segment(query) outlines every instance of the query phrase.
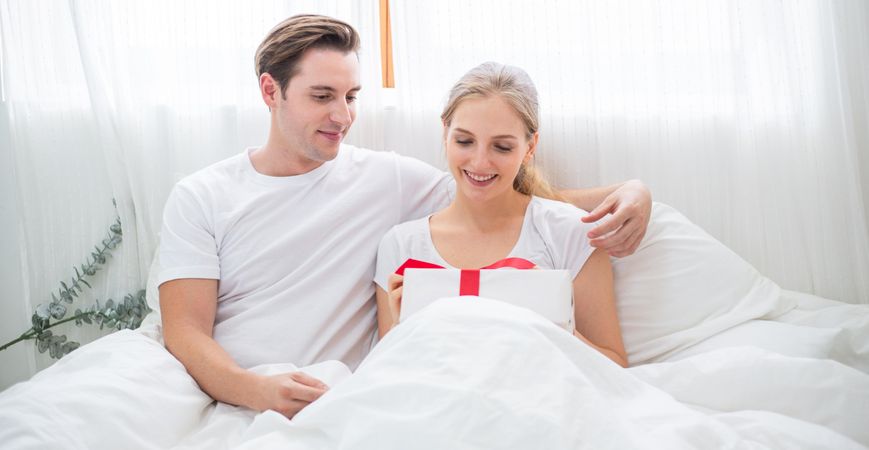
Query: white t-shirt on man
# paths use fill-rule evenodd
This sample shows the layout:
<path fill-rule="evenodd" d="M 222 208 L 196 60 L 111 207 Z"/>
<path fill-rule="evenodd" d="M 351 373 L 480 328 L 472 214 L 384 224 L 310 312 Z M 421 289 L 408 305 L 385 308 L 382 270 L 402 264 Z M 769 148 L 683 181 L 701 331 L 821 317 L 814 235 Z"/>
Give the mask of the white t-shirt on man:
<path fill-rule="evenodd" d="M 354 369 L 369 351 L 376 329 L 373 280 L 377 246 L 384 233 L 396 224 L 434 212 L 447 206 L 455 186 L 450 175 L 412 158 L 342 145 L 336 158 L 307 173 L 288 177 L 272 177 L 257 173 L 248 157 L 251 149 L 192 174 L 177 183 L 166 204 L 161 238 L 159 283 L 182 278 L 219 279 L 216 317 L 212 337 L 244 368 L 270 363 L 292 363 L 300 367 L 336 358 Z"/>
<path fill-rule="evenodd" d="M 580 221 L 586 212 L 570 204 L 533 196 L 527 207 L 519 237 L 513 249 L 504 258 L 511 257 L 523 258 L 532 262 L 540 269 L 568 270 L 572 279 L 574 279 L 595 249 L 590 244 L 587 234 L 596 224 Z M 429 216 L 403 223 L 392 228 L 382 239 L 378 249 L 375 281 L 383 290 L 388 290 L 388 278 L 408 259 L 414 259 L 439 265 L 448 268 L 454 268 L 439 254 L 432 241 L 429 220 Z"/>

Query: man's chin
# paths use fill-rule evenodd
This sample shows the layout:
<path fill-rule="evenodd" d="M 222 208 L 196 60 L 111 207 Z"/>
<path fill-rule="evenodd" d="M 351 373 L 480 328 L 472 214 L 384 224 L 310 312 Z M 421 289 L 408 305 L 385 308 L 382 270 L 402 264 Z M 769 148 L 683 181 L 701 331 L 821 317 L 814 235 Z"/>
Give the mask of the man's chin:
<path fill-rule="evenodd" d="M 313 153 L 317 156 L 316 160 L 317 159 L 324 162 L 334 160 L 337 156 L 339 152 L 340 148 L 340 143 L 326 146 L 321 145 L 314 148 L 312 153 Z"/>

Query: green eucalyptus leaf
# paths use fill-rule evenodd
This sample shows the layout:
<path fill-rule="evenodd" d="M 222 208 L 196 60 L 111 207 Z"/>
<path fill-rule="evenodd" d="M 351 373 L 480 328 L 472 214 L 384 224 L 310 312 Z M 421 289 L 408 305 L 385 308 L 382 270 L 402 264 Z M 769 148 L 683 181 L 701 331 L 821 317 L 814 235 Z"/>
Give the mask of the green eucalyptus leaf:
<path fill-rule="evenodd" d="M 43 304 L 39 304 L 36 309 L 35 314 L 41 319 L 47 319 L 49 318 L 51 314 L 49 308 L 49 307 Z"/>
<path fill-rule="evenodd" d="M 92 324 L 93 323 L 89 314 L 85 315 L 83 315 L 82 318 L 83 321 L 88 324 Z"/>
<path fill-rule="evenodd" d="M 49 346 L 48 341 L 44 340 L 38 340 L 37 343 L 37 348 L 40 354 L 41 353 L 45 353 Z"/>
<path fill-rule="evenodd" d="M 78 348 L 80 344 L 76 342 L 67 342 L 62 345 L 61 350 L 64 356 L 70 353 L 74 350 Z"/>
<path fill-rule="evenodd" d="M 66 308 L 63 304 L 57 303 L 55 304 L 51 304 L 49 308 L 51 317 L 52 317 L 56 320 L 60 320 L 65 316 L 66 312 Z"/>
<path fill-rule="evenodd" d="M 87 287 L 92 289 L 92 287 L 86 280 L 82 279 L 81 282 L 87 286 Z"/>
<path fill-rule="evenodd" d="M 42 326 L 43 320 L 35 313 L 34 313 L 31 318 L 32 327 L 30 328 L 37 332 L 41 331 L 43 328 L 43 324 Z"/>

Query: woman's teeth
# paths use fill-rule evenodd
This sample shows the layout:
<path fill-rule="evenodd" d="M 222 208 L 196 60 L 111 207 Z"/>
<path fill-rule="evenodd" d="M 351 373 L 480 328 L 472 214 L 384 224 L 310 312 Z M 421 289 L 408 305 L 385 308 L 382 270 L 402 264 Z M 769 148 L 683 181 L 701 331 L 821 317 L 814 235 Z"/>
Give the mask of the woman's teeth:
<path fill-rule="evenodd" d="M 479 182 L 484 182 L 489 180 L 495 177 L 496 175 L 497 174 L 484 175 L 480 175 L 471 173 L 467 171 L 465 171 L 466 175 L 472 179 Z"/>

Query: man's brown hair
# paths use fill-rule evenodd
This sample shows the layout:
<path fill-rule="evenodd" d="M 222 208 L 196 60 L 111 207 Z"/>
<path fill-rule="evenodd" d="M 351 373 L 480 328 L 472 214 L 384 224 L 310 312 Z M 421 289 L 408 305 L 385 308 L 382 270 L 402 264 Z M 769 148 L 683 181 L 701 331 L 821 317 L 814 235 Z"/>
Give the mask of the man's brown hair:
<path fill-rule="evenodd" d="M 296 15 L 281 22 L 272 29 L 258 47 L 255 56 L 255 66 L 258 79 L 263 73 L 269 73 L 279 84 L 282 97 L 285 98 L 285 90 L 291 78 L 298 73 L 297 63 L 308 49 L 329 49 L 347 53 L 352 52 L 358 53 L 360 39 L 355 29 L 347 23 L 330 17 L 317 15 Z"/>

